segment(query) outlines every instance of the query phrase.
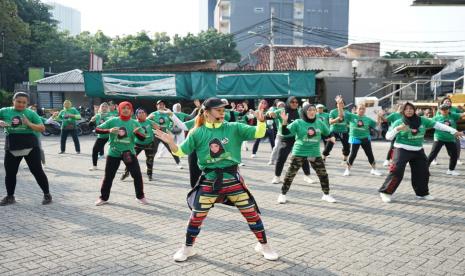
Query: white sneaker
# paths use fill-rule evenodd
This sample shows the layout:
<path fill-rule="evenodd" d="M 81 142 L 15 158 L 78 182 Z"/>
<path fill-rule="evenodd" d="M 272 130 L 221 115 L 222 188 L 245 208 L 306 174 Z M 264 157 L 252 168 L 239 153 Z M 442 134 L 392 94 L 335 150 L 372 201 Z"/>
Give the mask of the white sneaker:
<path fill-rule="evenodd" d="M 383 163 L 383 167 L 385 167 L 389 166 L 390 162 L 389 160 L 385 160 Z"/>
<path fill-rule="evenodd" d="M 446 174 L 449 175 L 455 176 L 459 176 L 461 174 L 455 170 L 447 170 Z"/>
<path fill-rule="evenodd" d="M 143 205 L 147 205 L 149 204 L 146 198 L 145 197 L 140 199 L 136 198 L 136 200 L 137 202 Z"/>
<path fill-rule="evenodd" d="M 271 182 L 273 184 L 277 184 L 281 183 L 280 177 L 278 176 L 274 176 Z"/>
<path fill-rule="evenodd" d="M 97 198 L 99 199 L 95 202 L 95 206 L 100 206 L 108 203 L 108 201 L 106 201 L 100 198 Z"/>
<path fill-rule="evenodd" d="M 431 164 L 432 165 L 438 165 L 438 162 L 436 160 L 436 159 L 432 161 Z"/>
<path fill-rule="evenodd" d="M 285 204 L 287 202 L 286 197 L 284 194 L 280 194 L 278 197 L 277 202 L 281 204 Z"/>
<path fill-rule="evenodd" d="M 251 157 L 252 159 L 256 157 L 256 154 L 252 154 Z"/>
<path fill-rule="evenodd" d="M 103 160 L 101 159 L 105 159 L 105 155 L 99 155 L 98 159 Z"/>
<path fill-rule="evenodd" d="M 89 168 L 89 171 L 94 171 L 98 170 L 98 167 L 97 166 L 93 166 Z"/>
<path fill-rule="evenodd" d="M 427 200 L 432 201 L 430 200 L 434 200 L 434 197 L 430 195 L 425 195 L 427 196 L 417 196 L 416 195 L 417 199 Z"/>
<path fill-rule="evenodd" d="M 350 169 L 346 168 L 346 169 L 343 174 L 343 176 L 350 176 Z"/>
<path fill-rule="evenodd" d="M 384 203 L 388 203 L 392 202 L 392 195 L 384 193 L 379 193 L 381 199 Z"/>
<path fill-rule="evenodd" d="M 178 164 L 177 167 L 179 169 L 183 169 L 183 166 L 180 164 Z"/>
<path fill-rule="evenodd" d="M 463 162 L 461 160 L 457 160 L 457 165 L 463 165 Z"/>
<path fill-rule="evenodd" d="M 279 257 L 279 255 L 272 249 L 270 245 L 258 243 L 255 247 L 255 251 L 258 253 L 262 254 L 266 260 L 276 261 Z"/>
<path fill-rule="evenodd" d="M 306 175 L 304 175 L 303 180 L 308 183 L 310 184 L 314 183 L 314 181 L 310 176 Z"/>
<path fill-rule="evenodd" d="M 245 166 L 245 164 L 241 162 L 241 164 L 240 162 L 238 166 Z"/>
<path fill-rule="evenodd" d="M 371 169 L 370 174 L 378 176 L 382 176 L 383 175 L 382 172 L 379 171 L 375 169 Z"/>
<path fill-rule="evenodd" d="M 182 262 L 187 260 L 190 257 L 194 256 L 195 254 L 193 247 L 194 246 L 189 246 L 183 245 L 174 255 L 173 257 L 174 261 L 178 262 Z"/>
<path fill-rule="evenodd" d="M 327 194 L 323 194 L 322 198 L 321 198 L 322 200 L 327 202 L 330 203 L 335 203 L 336 201 L 331 195 Z"/>
<path fill-rule="evenodd" d="M 275 165 L 275 162 L 274 161 L 270 161 L 266 164 L 268 165 L 272 166 L 270 165 Z"/>

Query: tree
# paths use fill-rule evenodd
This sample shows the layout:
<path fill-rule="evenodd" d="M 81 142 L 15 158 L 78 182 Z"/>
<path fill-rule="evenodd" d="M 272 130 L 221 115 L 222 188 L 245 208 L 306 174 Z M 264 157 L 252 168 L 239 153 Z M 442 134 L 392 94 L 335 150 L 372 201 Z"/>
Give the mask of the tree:
<path fill-rule="evenodd" d="M 386 52 L 386 53 L 383 57 L 392 59 L 407 58 L 432 58 L 435 56 L 434 55 L 428 52 L 417 51 L 403 52 L 397 50 L 390 52 Z"/>
<path fill-rule="evenodd" d="M 154 59 L 155 56 L 152 41 L 146 32 L 142 31 L 134 35 L 130 35 L 123 37 L 116 37 L 113 41 L 112 46 L 108 53 L 108 66 L 112 68 L 113 67 L 149 67 L 155 64 Z"/>

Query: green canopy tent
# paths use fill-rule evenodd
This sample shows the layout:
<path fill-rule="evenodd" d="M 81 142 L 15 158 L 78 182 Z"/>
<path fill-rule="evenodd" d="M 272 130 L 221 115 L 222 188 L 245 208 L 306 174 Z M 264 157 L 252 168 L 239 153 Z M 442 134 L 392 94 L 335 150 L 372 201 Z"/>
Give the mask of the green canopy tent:
<path fill-rule="evenodd" d="M 315 71 L 267 71 L 259 72 L 255 71 L 239 72 L 135 72 L 100 72 L 90 71 L 84 73 L 85 91 L 87 96 L 92 97 L 123 99 L 174 99 L 185 100 L 204 99 L 215 96 L 220 98 L 235 99 L 278 98 L 284 98 L 289 96 L 304 97 L 310 97 L 315 95 Z"/>

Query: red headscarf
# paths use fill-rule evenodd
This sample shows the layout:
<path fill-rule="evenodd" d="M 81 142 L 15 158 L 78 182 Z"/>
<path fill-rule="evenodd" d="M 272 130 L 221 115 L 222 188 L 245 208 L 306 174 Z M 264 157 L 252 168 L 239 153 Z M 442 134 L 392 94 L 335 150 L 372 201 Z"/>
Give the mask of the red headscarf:
<path fill-rule="evenodd" d="M 126 101 L 122 102 L 118 105 L 118 110 L 119 118 L 124 121 L 131 119 L 131 116 L 133 111 L 133 107 L 131 103 Z M 122 110 L 124 106 L 128 106 L 130 108 L 131 112 L 132 113 L 128 116 L 126 116 L 122 115 Z"/>

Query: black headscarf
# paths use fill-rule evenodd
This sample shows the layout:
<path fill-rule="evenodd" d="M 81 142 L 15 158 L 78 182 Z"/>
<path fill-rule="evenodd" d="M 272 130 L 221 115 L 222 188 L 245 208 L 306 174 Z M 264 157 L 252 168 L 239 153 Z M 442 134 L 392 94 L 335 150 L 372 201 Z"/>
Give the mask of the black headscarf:
<path fill-rule="evenodd" d="M 311 123 L 315 122 L 316 118 L 316 114 L 315 117 L 312 119 L 311 119 L 307 117 L 307 113 L 308 109 L 312 107 L 315 108 L 316 108 L 313 104 L 309 104 L 305 106 L 301 109 L 301 118 L 305 121 Z"/>
<path fill-rule="evenodd" d="M 416 108 L 412 103 L 408 102 L 407 102 L 402 106 L 401 113 L 403 117 L 403 123 L 408 126 L 413 130 L 418 130 L 421 124 L 421 119 L 416 113 Z M 413 116 L 409 117 L 406 117 L 404 113 L 407 106 L 409 106 L 413 108 L 414 110 Z"/>
<path fill-rule="evenodd" d="M 290 123 L 300 118 L 299 115 L 298 108 L 294 109 L 291 108 L 291 101 L 296 100 L 297 100 L 297 98 L 293 96 L 290 96 L 287 100 L 286 102 L 285 111 L 288 115 L 288 122 Z"/>

